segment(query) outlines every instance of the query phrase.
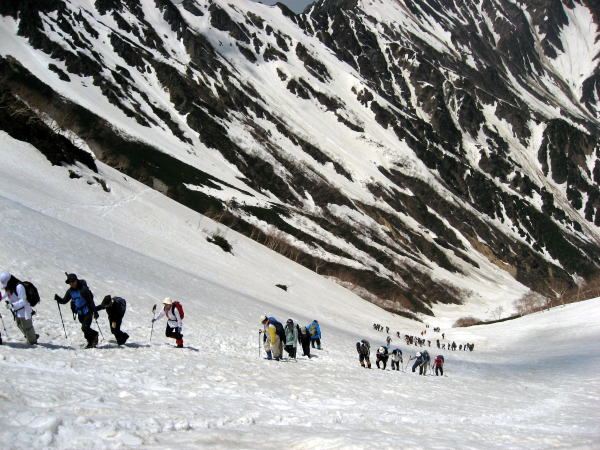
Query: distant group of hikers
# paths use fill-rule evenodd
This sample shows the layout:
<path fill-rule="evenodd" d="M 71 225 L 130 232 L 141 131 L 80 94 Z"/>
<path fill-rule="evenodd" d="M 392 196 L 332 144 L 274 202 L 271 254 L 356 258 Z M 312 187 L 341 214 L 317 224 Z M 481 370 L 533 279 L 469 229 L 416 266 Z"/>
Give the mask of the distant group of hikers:
<path fill-rule="evenodd" d="M 430 326 L 426 324 L 425 329 L 420 332 L 421 337 L 405 334 L 403 338 L 407 345 L 414 345 L 420 347 L 425 347 L 423 346 L 431 347 L 432 341 L 424 338 Z M 456 351 L 457 349 L 460 351 L 473 351 L 475 345 L 472 343 L 456 344 L 456 342 L 449 343 L 440 342 L 440 339 L 436 339 L 436 344 L 438 349 Z M 374 323 L 373 328 L 378 331 L 387 333 L 386 342 L 389 347 L 392 339 L 389 335 L 389 327 Z M 435 327 L 432 331 L 439 333 L 442 331 L 439 327 Z M 401 339 L 401 335 L 400 331 L 396 331 L 396 335 L 398 339 Z M 445 333 L 441 333 L 442 340 L 445 340 Z"/>
<path fill-rule="evenodd" d="M 262 336 L 262 344 L 266 352 L 266 359 L 279 361 L 283 356 L 283 349 L 289 356 L 289 358 L 296 359 L 297 355 L 297 343 L 301 344 L 304 356 L 311 358 L 310 349 L 315 348 L 321 351 L 321 330 L 318 321 L 314 320 L 309 324 L 305 326 L 301 326 L 292 319 L 287 319 L 285 327 L 276 318 L 265 315 L 261 315 L 260 322 L 263 327 L 259 332 L 259 337 Z M 260 338 L 259 340 L 259 352 L 260 350 Z"/>
<path fill-rule="evenodd" d="M 129 335 L 121 330 L 122 321 L 126 311 L 126 300 L 117 296 L 106 295 L 100 305 L 95 305 L 93 294 L 84 279 L 79 279 L 75 273 L 65 273 L 66 277 L 65 283 L 70 285 L 63 297 L 54 294 L 54 299 L 57 303 L 61 320 L 63 316 L 59 305 L 70 303 L 73 320 L 78 320 L 87 343 L 86 348 L 95 348 L 98 344 L 98 331 L 92 328 L 94 320 L 99 329 L 98 321 L 99 312 L 103 310 L 107 312 L 111 332 L 119 346 L 127 342 Z M 40 336 L 35 331 L 33 320 L 35 312 L 32 308 L 40 302 L 40 296 L 34 284 L 27 281 L 21 281 L 9 272 L 1 272 L 0 277 L 0 299 L 5 300 L 7 307 L 11 312 L 18 327 L 29 344 L 36 345 Z M 165 335 L 176 340 L 176 347 L 183 347 L 183 329 L 182 322 L 184 315 L 182 305 L 168 297 L 163 300 L 163 307 L 157 316 L 152 318 L 152 323 L 166 316 L 167 321 Z M 3 327 L 6 334 L 6 328 L 2 318 Z M 3 338 L 0 333 L 0 345 Z M 63 321 L 63 329 L 67 338 Z"/>
<path fill-rule="evenodd" d="M 391 358 L 391 370 L 400 371 L 400 366 L 403 362 L 403 357 L 401 349 L 395 347 L 390 353 L 390 346 L 379 346 L 376 352 L 376 367 L 385 371 L 389 359 Z M 431 357 L 425 349 L 423 352 L 417 352 L 415 356 L 408 358 L 407 366 L 409 361 L 415 360 L 412 369 L 413 374 L 419 368 L 419 375 L 426 375 L 430 367 Z M 358 353 L 360 365 L 365 368 L 371 369 L 370 352 L 370 343 L 365 339 L 356 343 L 356 349 Z M 443 375 L 444 355 L 437 355 L 434 359 L 431 368 L 435 368 L 435 375 Z"/>

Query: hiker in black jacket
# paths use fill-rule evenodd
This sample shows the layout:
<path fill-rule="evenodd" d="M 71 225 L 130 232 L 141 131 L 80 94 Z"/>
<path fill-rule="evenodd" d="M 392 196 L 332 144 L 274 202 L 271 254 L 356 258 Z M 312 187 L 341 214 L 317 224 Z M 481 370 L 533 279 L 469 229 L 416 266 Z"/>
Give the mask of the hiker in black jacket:
<path fill-rule="evenodd" d="M 92 320 L 98 318 L 98 314 L 93 299 L 93 294 L 89 289 L 85 280 L 78 279 L 76 275 L 72 273 L 67 275 L 65 283 L 71 285 L 63 298 L 55 294 L 54 299 L 61 304 L 65 304 L 71 301 L 71 308 L 74 318 L 76 314 L 81 326 L 82 330 L 88 343 L 86 348 L 93 348 L 97 346 L 98 340 L 98 332 L 91 328 Z"/>
<path fill-rule="evenodd" d="M 120 297 L 112 297 L 108 295 L 104 297 L 102 302 L 96 309 L 96 311 L 106 310 L 110 324 L 111 332 L 114 336 L 118 345 L 123 345 L 127 340 L 129 336 L 128 334 L 120 330 L 122 322 L 126 309 L 126 300 Z"/>

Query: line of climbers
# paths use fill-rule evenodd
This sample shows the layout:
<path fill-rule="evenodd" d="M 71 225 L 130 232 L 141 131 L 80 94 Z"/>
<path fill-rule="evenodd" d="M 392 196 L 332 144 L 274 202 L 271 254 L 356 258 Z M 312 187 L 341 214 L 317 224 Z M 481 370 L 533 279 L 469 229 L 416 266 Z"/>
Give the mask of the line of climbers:
<path fill-rule="evenodd" d="M 432 341 L 424 338 L 430 326 L 425 323 L 425 329 L 419 332 L 421 337 L 405 334 L 404 339 L 407 345 L 413 345 L 422 347 L 426 346 L 431 347 Z M 451 343 L 440 343 L 440 339 L 436 339 L 436 344 L 438 349 L 456 351 L 457 349 L 460 351 L 474 351 L 474 343 L 466 343 L 457 345 L 454 341 Z M 377 331 L 384 332 L 388 335 L 386 338 L 386 342 L 388 346 L 391 344 L 391 338 L 389 335 L 390 330 L 388 326 L 384 326 L 380 324 L 374 323 L 373 328 Z M 439 333 L 441 332 L 440 327 L 434 327 L 432 332 Z M 396 335 L 400 340 L 401 336 L 400 331 L 396 331 Z M 442 340 L 445 340 L 445 333 L 441 333 Z"/>
<path fill-rule="evenodd" d="M 315 348 L 321 351 L 321 330 L 318 321 L 314 320 L 306 326 L 302 327 L 292 319 L 287 319 L 285 327 L 273 317 L 263 315 L 260 319 L 263 328 L 259 330 L 259 339 L 262 334 L 263 345 L 267 355 L 266 359 L 279 361 L 282 357 L 283 349 L 287 352 L 290 358 L 296 359 L 297 347 L 298 341 L 302 345 L 303 355 L 311 359 L 310 348 Z"/>
<path fill-rule="evenodd" d="M 402 352 L 399 348 L 395 348 L 389 353 L 389 346 L 379 346 L 376 352 L 376 363 L 377 367 L 385 371 L 388 360 L 391 356 L 391 370 L 399 371 L 403 360 Z M 426 375 L 430 368 L 430 354 L 426 351 L 421 352 L 417 352 L 414 357 L 410 357 L 408 361 L 415 360 L 412 369 L 413 374 L 418 367 L 420 375 Z M 358 353 L 360 365 L 365 368 L 371 369 L 370 352 L 370 343 L 365 339 L 356 343 L 356 349 Z M 443 375 L 444 355 L 437 355 L 434 359 L 432 368 L 435 368 L 435 375 Z"/>
<path fill-rule="evenodd" d="M 92 328 L 92 320 L 97 320 L 99 311 L 106 310 L 112 332 L 118 345 L 124 345 L 130 336 L 120 329 L 126 309 L 126 300 L 120 297 L 106 295 L 99 306 L 95 306 L 93 294 L 85 280 L 79 278 L 73 273 L 68 273 L 65 282 L 69 287 L 64 296 L 53 295 L 58 305 L 70 303 L 73 319 L 78 319 L 87 343 L 86 348 L 95 348 L 98 343 L 98 332 Z M 302 346 L 303 356 L 311 357 L 310 352 L 311 346 L 321 351 L 321 330 L 318 321 L 314 320 L 303 328 L 291 319 L 287 320 L 285 327 L 273 317 L 262 315 L 260 321 L 264 328 L 259 331 L 268 359 L 281 360 L 284 348 L 291 359 L 296 357 L 298 341 Z M 38 305 L 40 298 L 37 289 L 31 282 L 21 281 L 8 272 L 1 272 L 0 277 L 0 285 L 5 293 L 7 306 L 11 311 L 18 328 L 30 345 L 35 345 L 40 337 L 35 332 L 33 321 L 34 311 L 32 307 Z M 163 300 L 163 307 L 158 315 L 154 316 L 154 308 L 152 323 L 166 316 L 167 321 L 165 337 L 176 339 L 176 347 L 183 347 L 183 324 L 184 312 L 181 304 L 168 297 Z M 387 346 L 380 346 L 376 353 L 376 367 L 385 370 L 390 356 L 392 370 L 400 371 L 400 366 L 403 362 L 402 351 L 397 347 L 389 353 L 391 338 L 387 336 Z M 415 360 L 412 372 L 419 368 L 420 375 L 425 375 L 430 362 L 430 357 L 428 351 L 423 351 L 408 360 Z M 356 344 L 361 366 L 371 368 L 369 342 L 364 339 Z M 438 355 L 434 360 L 435 372 L 443 375 L 444 356 Z M 405 335 L 406 344 L 423 345 L 423 339 Z M 461 344 L 457 348 L 473 351 L 474 344 Z M 454 341 L 447 349 L 456 350 L 457 345 Z M 384 328 L 377 324 L 374 324 L 375 329 Z"/>
<path fill-rule="evenodd" d="M 126 300 L 122 297 L 106 295 L 100 305 L 94 304 L 94 296 L 84 279 L 79 279 L 75 273 L 65 273 L 66 277 L 65 283 L 69 286 L 64 296 L 53 295 L 57 305 L 70 303 L 73 320 L 78 320 L 87 343 L 86 348 L 93 348 L 97 346 L 99 333 L 92 326 L 94 320 L 99 329 L 98 321 L 99 312 L 105 309 L 107 313 L 111 331 L 119 347 L 127 342 L 129 335 L 121 330 L 121 327 L 126 310 Z M 37 344 L 39 336 L 35 331 L 33 323 L 34 307 L 39 303 L 40 297 L 36 287 L 29 281 L 21 281 L 9 272 L 1 272 L 0 277 L 0 287 L 4 290 L 6 306 L 10 310 L 19 329 L 29 344 L 33 345 Z M 163 301 L 163 308 L 156 317 L 152 318 L 152 324 L 164 316 L 167 320 L 165 335 L 176 340 L 176 347 L 183 347 L 183 330 L 182 321 L 184 317 L 183 309 L 180 303 L 167 298 Z M 62 322 L 62 313 L 58 305 L 60 315 Z M 4 298 L 0 290 L 0 299 Z M 0 334 L 0 345 L 3 340 Z"/>

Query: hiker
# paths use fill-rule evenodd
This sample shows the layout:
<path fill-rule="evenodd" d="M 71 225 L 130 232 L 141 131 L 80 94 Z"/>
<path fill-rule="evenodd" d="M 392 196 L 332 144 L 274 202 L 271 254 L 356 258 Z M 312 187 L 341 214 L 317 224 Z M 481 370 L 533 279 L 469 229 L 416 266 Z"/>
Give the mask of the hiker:
<path fill-rule="evenodd" d="M 87 285 L 86 281 L 77 277 L 73 272 L 67 275 L 65 283 L 70 285 L 63 298 L 55 294 L 54 299 L 60 304 L 65 304 L 71 301 L 71 308 L 74 320 L 76 315 L 79 321 L 87 343 L 86 348 L 95 348 L 98 343 L 98 332 L 91 328 L 93 319 L 98 319 L 98 314 L 93 299 L 93 294 Z"/>
<path fill-rule="evenodd" d="M 444 359 L 443 355 L 437 355 L 434 360 L 435 375 L 438 376 L 438 374 L 442 376 L 443 376 L 443 371 Z"/>
<path fill-rule="evenodd" d="M 383 369 L 381 370 L 385 370 L 389 356 L 387 347 L 382 346 L 378 348 L 376 355 L 376 363 L 377 367 Z M 380 367 L 380 362 L 382 363 L 382 367 Z"/>
<path fill-rule="evenodd" d="M 392 340 L 390 336 L 387 336 L 386 338 L 386 342 L 388 346 L 390 345 Z"/>
<path fill-rule="evenodd" d="M 281 359 L 283 351 L 283 343 L 285 340 L 285 332 L 282 325 L 273 317 L 268 317 L 264 314 L 261 318 L 261 323 L 263 324 L 265 336 L 264 339 L 265 345 L 265 349 L 267 353 L 267 359 L 273 359 L 277 361 Z"/>
<path fill-rule="evenodd" d="M 370 369 L 371 368 L 370 355 L 370 343 L 364 339 L 356 343 L 356 347 L 359 357 L 359 362 L 362 367 Z"/>
<path fill-rule="evenodd" d="M 170 297 L 166 297 L 163 301 L 163 308 L 156 317 L 152 319 L 152 323 L 160 319 L 165 315 L 167 319 L 167 323 L 165 333 L 165 337 L 176 339 L 176 348 L 183 348 L 183 334 L 182 321 L 183 319 L 182 308 L 179 302 L 173 301 Z"/>
<path fill-rule="evenodd" d="M 422 354 L 423 362 L 419 369 L 419 374 L 422 375 L 427 375 L 427 372 L 430 360 L 430 356 L 428 352 L 424 351 Z"/>
<path fill-rule="evenodd" d="M 106 295 L 100 305 L 96 309 L 96 311 L 106 310 L 110 324 L 111 332 L 114 336 L 118 345 L 123 345 L 129 337 L 129 335 L 120 329 L 124 315 L 126 311 L 126 300 L 120 297 L 111 297 L 110 295 Z"/>
<path fill-rule="evenodd" d="M 392 370 L 398 370 L 399 372 L 400 363 L 404 362 L 403 361 L 402 356 L 402 351 L 397 348 L 392 351 L 391 358 L 391 366 Z"/>
<path fill-rule="evenodd" d="M 24 284 L 8 272 L 2 272 L 0 275 L 0 285 L 5 292 L 6 305 L 11 311 L 18 327 L 27 341 L 29 345 L 36 345 L 39 336 L 35 332 L 32 317 L 34 313 L 30 304 Z"/>
<path fill-rule="evenodd" d="M 307 327 L 300 327 L 297 323 L 296 327 L 298 332 L 298 338 L 301 344 L 303 352 L 303 356 L 308 356 L 306 357 L 311 358 L 310 349 L 310 344 L 311 338 Z"/>
<path fill-rule="evenodd" d="M 297 347 L 298 339 L 298 330 L 295 323 L 292 319 L 288 319 L 284 330 L 285 332 L 285 350 L 288 354 L 290 358 L 296 358 Z"/>
<path fill-rule="evenodd" d="M 415 356 L 410 358 L 410 360 L 416 359 L 415 360 L 415 362 L 412 367 L 412 372 L 414 373 L 417 367 L 419 368 L 419 375 L 426 375 L 426 366 L 429 360 L 429 356 L 427 352 L 425 350 L 423 353 L 419 352 L 417 352 Z"/>
<path fill-rule="evenodd" d="M 320 327 L 317 320 L 312 320 L 314 321 L 307 326 L 311 337 L 311 347 L 315 349 L 315 344 L 317 345 L 316 349 L 321 350 L 321 334 Z"/>

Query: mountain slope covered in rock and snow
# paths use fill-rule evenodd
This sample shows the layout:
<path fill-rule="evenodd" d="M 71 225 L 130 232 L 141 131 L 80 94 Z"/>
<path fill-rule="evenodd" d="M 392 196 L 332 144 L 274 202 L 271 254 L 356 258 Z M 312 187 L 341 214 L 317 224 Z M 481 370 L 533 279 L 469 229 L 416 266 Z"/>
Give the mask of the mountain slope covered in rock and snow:
<path fill-rule="evenodd" d="M 317 272 L 332 277 L 389 311 L 447 314 L 461 303 L 485 304 L 481 318 L 495 305 L 509 307 L 530 288 L 550 297 L 598 273 L 600 209 L 599 22 L 595 0 L 518 2 L 503 0 L 480 0 L 475 2 L 322 0 L 299 16 L 282 6 L 271 7 L 246 1 L 171 1 L 59 0 L 45 2 L 9 0 L 0 4 L 0 125 L 11 137 L 33 143 L 56 165 L 79 161 L 94 169 L 98 160 L 266 245 Z M 81 174 L 72 167 L 73 184 Z"/>
<path fill-rule="evenodd" d="M 34 320 L 41 344 L 28 348 L 9 318 L 3 315 L 9 333 L 0 349 L 0 409 L 0 441 L 4 448 L 281 448 L 395 448 L 399 447 L 546 448 L 550 446 L 593 448 L 600 430 L 598 408 L 600 343 L 599 298 L 497 324 L 461 329 L 447 328 L 452 319 L 430 321 L 427 338 L 442 338 L 430 330 L 441 325 L 447 341 L 475 343 L 475 352 L 445 352 L 447 377 L 437 377 L 359 368 L 354 343 L 366 336 L 374 347 L 384 344 L 384 334 L 372 330 L 373 321 L 408 334 L 419 334 L 424 324 L 386 312 L 309 270 L 167 198 L 100 162 L 96 173 L 79 165 L 82 178 L 72 180 L 67 168 L 50 166 L 37 149 L 0 132 L 3 163 L 0 167 L 0 251 L 3 268 L 37 283 L 42 298 Z M 130 343 L 120 348 L 111 340 L 104 311 L 98 320 L 106 338 L 97 349 L 84 350 L 82 332 L 63 307 L 67 339 L 51 295 L 65 291 L 64 271 L 74 271 L 87 281 L 98 299 L 108 293 L 125 297 L 129 301 L 123 327 L 130 335 Z M 323 351 L 312 351 L 316 358 L 278 363 L 258 357 L 258 319 L 265 311 L 284 321 L 291 316 L 303 324 L 318 318 L 323 331 Z M 185 306 L 184 339 L 188 349 L 176 349 L 164 336 L 164 322 L 156 322 L 150 343 L 151 307 L 168 294 L 181 300 Z M 233 255 L 206 241 L 219 230 L 233 246 Z M 407 358 L 419 350 L 393 339 Z M 93 177 L 101 177 L 111 189 L 108 194 Z M 287 284 L 287 292 L 274 284 Z"/>

